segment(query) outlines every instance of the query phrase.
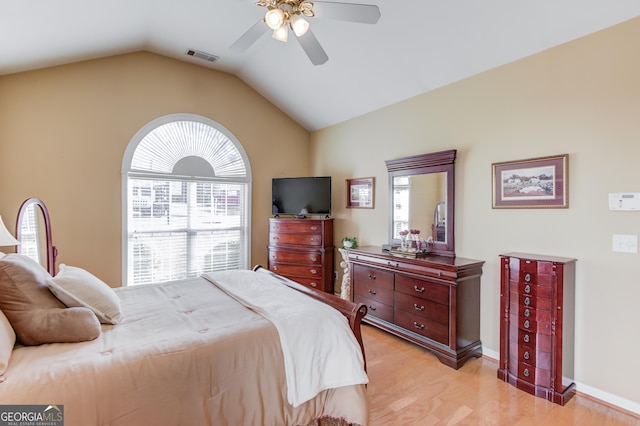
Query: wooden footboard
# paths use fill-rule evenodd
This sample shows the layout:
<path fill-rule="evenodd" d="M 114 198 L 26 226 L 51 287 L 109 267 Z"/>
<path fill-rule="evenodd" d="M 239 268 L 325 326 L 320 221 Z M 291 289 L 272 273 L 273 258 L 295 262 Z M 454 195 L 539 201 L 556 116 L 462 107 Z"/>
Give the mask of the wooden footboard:
<path fill-rule="evenodd" d="M 268 274 L 283 282 L 286 285 L 331 306 L 341 312 L 348 320 L 350 326 L 359 344 L 362 351 L 366 372 L 366 359 L 361 331 L 361 322 L 367 311 L 366 305 L 345 300 L 331 294 L 310 288 L 289 279 L 276 274 L 261 266 L 261 265 L 257 265 L 252 269 L 257 272 Z"/>

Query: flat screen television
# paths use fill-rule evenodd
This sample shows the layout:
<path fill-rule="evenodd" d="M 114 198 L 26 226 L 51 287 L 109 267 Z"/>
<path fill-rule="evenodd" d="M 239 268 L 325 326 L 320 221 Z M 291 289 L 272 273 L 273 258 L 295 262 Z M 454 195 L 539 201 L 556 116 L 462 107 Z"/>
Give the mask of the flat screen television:
<path fill-rule="evenodd" d="M 331 212 L 331 177 L 328 176 L 324 177 L 272 178 L 272 215 L 294 215 L 298 217 L 304 217 L 307 215 L 319 215 L 330 216 Z"/>

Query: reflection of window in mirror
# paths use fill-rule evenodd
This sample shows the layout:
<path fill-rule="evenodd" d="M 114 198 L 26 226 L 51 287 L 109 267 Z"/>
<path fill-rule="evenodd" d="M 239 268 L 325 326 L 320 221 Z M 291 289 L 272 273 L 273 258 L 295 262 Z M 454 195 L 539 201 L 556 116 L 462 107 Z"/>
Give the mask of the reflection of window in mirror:
<path fill-rule="evenodd" d="M 409 229 L 410 193 L 410 176 L 400 176 L 398 177 L 394 177 L 393 190 L 394 188 L 394 216 L 393 221 L 394 225 L 393 232 L 394 238 L 400 238 L 400 231 Z"/>
<path fill-rule="evenodd" d="M 399 232 L 403 230 L 416 229 L 420 231 L 419 237 L 425 239 L 431 236 L 434 240 L 442 242 L 446 241 L 446 224 L 442 223 L 441 233 L 442 237 L 438 239 L 436 233 L 437 229 L 433 222 L 435 209 L 439 202 L 443 203 L 446 198 L 446 173 L 432 173 L 430 174 L 422 174 L 398 176 L 393 177 L 393 238 L 400 238 Z M 443 221 L 446 205 L 443 205 L 442 209 Z"/>
<path fill-rule="evenodd" d="M 40 264 L 40 251 L 39 244 L 40 238 L 39 234 L 38 217 L 36 214 L 36 204 L 33 203 L 28 205 L 22 219 L 20 233 L 20 241 L 21 243 L 18 247 L 18 253 L 31 258 Z"/>
<path fill-rule="evenodd" d="M 434 222 L 433 237 L 436 242 L 446 242 L 446 205 L 444 201 L 442 201 L 437 203 L 434 213 Z"/>

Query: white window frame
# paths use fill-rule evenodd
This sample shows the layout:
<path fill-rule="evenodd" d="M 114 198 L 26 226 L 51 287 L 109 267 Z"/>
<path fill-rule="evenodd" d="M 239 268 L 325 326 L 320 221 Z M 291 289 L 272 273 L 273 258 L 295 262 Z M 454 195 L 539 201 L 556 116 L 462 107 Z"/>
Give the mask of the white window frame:
<path fill-rule="evenodd" d="M 137 132 L 131 139 L 124 153 L 121 172 L 122 182 L 122 285 L 127 287 L 128 275 L 129 254 L 128 243 L 128 209 L 129 195 L 128 186 L 134 154 L 140 143 L 147 135 L 160 126 L 177 121 L 192 121 L 202 123 L 211 127 L 223 134 L 232 142 L 244 161 L 246 173 L 245 177 L 234 178 L 232 182 L 240 182 L 246 184 L 247 191 L 246 202 L 246 214 L 245 227 L 247 235 L 244 251 L 245 265 L 241 266 L 248 270 L 250 261 L 251 247 L 252 175 L 248 156 L 238 139 L 227 129 L 219 123 L 206 117 L 195 114 L 181 113 L 162 116 L 148 123 Z M 229 182 L 229 178 L 202 179 L 196 175 L 192 180 L 200 180 L 217 183 Z M 184 180 L 185 176 L 179 176 L 180 180 Z M 142 177 L 138 172 L 136 178 Z"/>

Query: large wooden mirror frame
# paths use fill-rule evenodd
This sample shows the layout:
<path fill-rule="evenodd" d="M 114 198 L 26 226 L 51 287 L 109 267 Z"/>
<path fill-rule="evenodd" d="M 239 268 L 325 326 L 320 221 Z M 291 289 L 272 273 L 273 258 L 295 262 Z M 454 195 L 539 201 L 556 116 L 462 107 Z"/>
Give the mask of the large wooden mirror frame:
<path fill-rule="evenodd" d="M 421 187 L 413 196 L 416 201 L 412 204 L 421 204 L 425 199 L 434 198 L 436 201 L 417 208 L 413 207 L 408 208 L 408 217 L 402 224 L 409 229 L 421 229 L 420 237 L 425 239 L 432 235 L 434 241 L 431 248 L 430 254 L 455 257 L 454 222 L 454 202 L 455 190 L 454 167 L 456 155 L 456 149 L 390 160 L 386 161 L 389 180 L 389 201 L 390 205 L 389 224 L 389 240 L 391 245 L 400 245 L 398 233 L 399 224 L 396 220 L 398 204 L 394 196 L 399 191 L 393 183 L 403 181 L 411 181 L 421 175 L 437 174 L 442 182 L 442 189 Z M 446 199 L 442 200 L 442 195 L 432 196 L 431 192 L 446 193 Z M 441 215 L 444 209 L 444 217 Z M 436 220 L 437 216 L 441 220 Z"/>

